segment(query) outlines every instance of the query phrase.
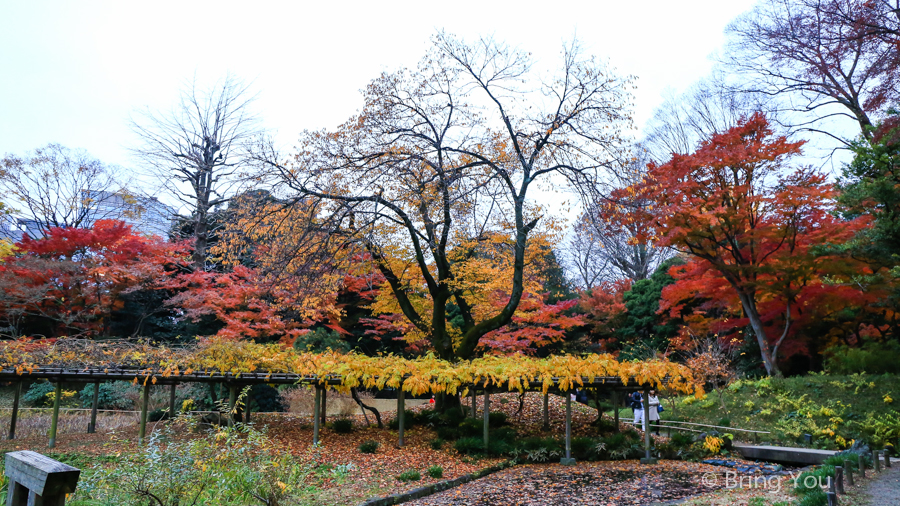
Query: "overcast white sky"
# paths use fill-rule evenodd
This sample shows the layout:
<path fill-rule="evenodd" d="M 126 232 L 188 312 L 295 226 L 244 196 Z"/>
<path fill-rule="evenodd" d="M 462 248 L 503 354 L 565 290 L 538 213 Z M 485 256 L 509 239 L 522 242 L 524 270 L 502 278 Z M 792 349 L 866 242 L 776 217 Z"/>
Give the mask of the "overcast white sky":
<path fill-rule="evenodd" d="M 200 83 L 210 83 L 230 72 L 252 83 L 259 96 L 255 106 L 266 127 L 277 131 L 279 143 L 289 145 L 303 129 L 334 128 L 361 106 L 360 90 L 381 71 L 414 65 L 425 52 L 430 36 L 441 28 L 469 39 L 486 33 L 533 53 L 542 60 L 556 60 L 562 42 L 576 34 L 590 53 L 609 60 L 621 73 L 637 75 L 636 119 L 639 126 L 649 118 L 667 86 L 680 91 L 707 73 L 711 66 L 708 56 L 722 44 L 725 25 L 754 4 L 751 0 L 684 0 L 549 2 L 364 2 L 90 1 L 1 0 L 0 5 L 0 153 L 21 153 L 52 142 L 83 149 L 107 163 L 136 167 L 127 149 L 135 140 L 126 123 L 131 112 L 144 107 L 168 109 L 175 103 L 180 85 L 196 74 Z"/>

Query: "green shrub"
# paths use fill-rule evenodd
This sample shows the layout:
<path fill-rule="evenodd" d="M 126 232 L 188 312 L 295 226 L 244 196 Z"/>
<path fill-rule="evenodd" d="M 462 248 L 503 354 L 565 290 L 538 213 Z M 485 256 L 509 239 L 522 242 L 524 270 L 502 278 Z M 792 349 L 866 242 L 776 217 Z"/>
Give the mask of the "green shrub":
<path fill-rule="evenodd" d="M 502 427 L 494 430 L 489 430 L 489 439 L 495 439 L 501 441 L 510 442 L 514 442 L 518 438 L 518 434 L 514 428 L 510 427 Z"/>
<path fill-rule="evenodd" d="M 427 474 L 433 478 L 438 479 L 443 477 L 443 467 L 436 465 L 427 468 Z"/>
<path fill-rule="evenodd" d="M 459 453 L 469 455 L 484 453 L 483 438 L 475 437 L 465 437 L 459 439 L 455 442 L 454 447 Z"/>
<path fill-rule="evenodd" d="M 503 426 L 507 424 L 507 417 L 506 413 L 502 412 L 490 412 L 489 415 L 489 427 L 499 427 Z"/>
<path fill-rule="evenodd" d="M 472 437 L 477 436 L 483 434 L 483 423 L 481 420 L 468 418 L 461 422 L 459 426 L 459 435 L 462 437 Z"/>
<path fill-rule="evenodd" d="M 421 475 L 419 471 L 413 470 L 406 470 L 396 477 L 400 481 L 416 481 L 421 480 Z"/>
<path fill-rule="evenodd" d="M 452 427 L 456 427 L 466 418 L 461 408 L 454 407 L 449 409 L 442 415 L 441 420 L 443 424 Z"/>
<path fill-rule="evenodd" d="M 595 448 L 598 442 L 588 437 L 573 437 L 571 440 L 571 452 L 573 457 L 579 460 L 594 460 L 596 456 Z"/>
<path fill-rule="evenodd" d="M 148 420 L 151 422 L 155 422 L 163 420 L 171 419 L 171 416 L 167 409 L 155 409 L 148 414 Z"/>
<path fill-rule="evenodd" d="M 727 418 L 722 418 L 719 420 L 717 425 L 724 427 L 729 427 L 731 426 L 731 422 L 730 418 L 725 417 Z"/>
<path fill-rule="evenodd" d="M 421 421 L 423 417 L 422 415 L 418 415 L 414 412 L 410 410 L 404 410 L 404 429 L 408 429 L 413 427 L 413 426 L 417 425 L 417 422 Z M 400 418 L 396 417 L 388 422 L 388 427 L 393 430 L 399 430 L 399 419 Z"/>
<path fill-rule="evenodd" d="M 458 428 L 454 427 L 443 426 L 441 427 L 437 427 L 435 431 L 438 438 L 442 440 L 457 440 L 460 436 L 460 432 Z"/>
<path fill-rule="evenodd" d="M 27 391 L 23 394 L 22 399 L 27 405 L 34 407 L 43 407 L 47 405 L 47 395 L 55 391 L 55 385 L 45 381 L 39 381 L 31 384 Z"/>
<path fill-rule="evenodd" d="M 825 362 L 825 368 L 832 374 L 846 374 L 863 373 L 874 374 L 897 373 L 897 365 L 900 361 L 900 344 L 895 342 L 877 343 L 869 342 L 860 347 L 853 348 L 846 346 L 835 346 L 827 350 L 828 357 Z"/>
<path fill-rule="evenodd" d="M 372 440 L 368 440 L 360 444 L 359 451 L 362 453 L 372 454 L 376 452 L 380 445 L 377 441 Z"/>
<path fill-rule="evenodd" d="M 127 382 L 117 381 L 115 382 L 105 382 L 100 384 L 98 395 L 98 408 L 112 410 L 125 410 L 134 408 L 134 400 L 139 394 L 141 388 Z M 95 384 L 88 384 L 79 394 L 82 407 L 89 408 L 92 406 Z"/>
<path fill-rule="evenodd" d="M 689 434 L 677 432 L 670 437 L 670 442 L 676 449 L 680 449 L 688 447 L 694 442 L 693 437 Z"/>
<path fill-rule="evenodd" d="M 354 427 L 352 419 L 347 418 L 339 418 L 331 423 L 331 430 L 337 433 L 344 434 L 351 433 Z"/>

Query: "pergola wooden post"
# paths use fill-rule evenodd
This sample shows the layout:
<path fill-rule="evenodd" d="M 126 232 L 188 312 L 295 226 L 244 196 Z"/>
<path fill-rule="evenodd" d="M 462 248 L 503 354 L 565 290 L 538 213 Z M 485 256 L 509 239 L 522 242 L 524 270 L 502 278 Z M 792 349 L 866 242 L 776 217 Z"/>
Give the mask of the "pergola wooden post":
<path fill-rule="evenodd" d="M 543 410 L 542 414 L 543 418 L 543 430 L 549 430 L 550 425 L 549 422 L 549 392 L 543 394 Z"/>
<path fill-rule="evenodd" d="M 96 424 L 99 400 L 99 389 L 101 384 L 98 380 L 94 385 L 91 408 L 91 416 L 87 431 L 87 433 L 91 434 L 96 432 Z"/>
<path fill-rule="evenodd" d="M 475 387 L 473 386 L 471 390 L 471 416 L 474 420 L 475 419 L 477 418 L 477 401 L 476 403 L 477 396 Z"/>
<path fill-rule="evenodd" d="M 572 412 L 571 401 L 572 395 L 570 391 L 565 391 L 566 401 L 565 430 L 565 457 L 561 459 L 560 464 L 570 466 L 576 464 L 575 459 L 571 457 L 571 437 L 572 433 L 571 429 L 572 423 Z"/>
<path fill-rule="evenodd" d="M 321 423 L 324 427 L 327 421 L 327 388 L 323 388 L 321 391 L 321 409 L 320 413 Z"/>
<path fill-rule="evenodd" d="M 250 392 L 248 390 L 247 397 L 244 403 L 244 424 L 250 423 L 251 411 L 250 401 L 251 402 Z"/>
<path fill-rule="evenodd" d="M 614 421 L 615 425 L 614 430 L 615 432 L 619 432 L 619 407 L 620 402 L 619 397 L 619 390 L 613 390 L 612 395 L 614 407 Z"/>
<path fill-rule="evenodd" d="M 490 404 L 489 390 L 485 387 L 484 394 L 483 417 L 483 443 L 486 454 L 488 450 L 489 440 L 489 426 Z"/>
<path fill-rule="evenodd" d="M 319 412 L 321 404 L 321 388 L 318 384 L 315 387 L 314 403 L 313 420 L 313 444 L 316 445 L 319 443 L 319 437 L 320 423 Z"/>
<path fill-rule="evenodd" d="M 8 439 L 15 439 L 15 432 L 20 399 L 21 395 L 22 387 L 22 381 L 18 381 L 16 384 L 14 396 L 14 401 L 11 414 L 11 419 L 10 426 L 9 435 Z"/>
<path fill-rule="evenodd" d="M 234 384 L 229 384 L 229 406 L 228 421 L 227 419 L 228 426 L 233 426 L 236 418 L 237 412 L 237 386 Z"/>
<path fill-rule="evenodd" d="M 649 418 L 649 391 L 645 388 L 642 393 L 643 415 L 645 457 L 639 461 L 643 464 L 656 464 L 658 460 L 651 456 L 651 440 Z"/>
<path fill-rule="evenodd" d="M 405 393 L 402 387 L 402 382 L 398 389 L 397 408 L 398 432 L 398 448 L 402 448 L 404 444 L 405 408 Z"/>
<path fill-rule="evenodd" d="M 176 406 L 176 390 L 177 384 L 173 382 L 170 387 L 169 406 L 169 417 L 173 420 L 177 413 Z"/>
<path fill-rule="evenodd" d="M 62 384 L 61 380 L 57 380 L 56 386 L 53 409 L 49 438 L 49 448 L 55 448 L 56 444 L 57 429 L 62 390 L 61 386 Z"/>
<path fill-rule="evenodd" d="M 146 433 L 146 428 L 148 415 L 150 383 L 146 378 L 143 387 L 141 408 L 139 436 L 139 445 L 144 444 Z"/>

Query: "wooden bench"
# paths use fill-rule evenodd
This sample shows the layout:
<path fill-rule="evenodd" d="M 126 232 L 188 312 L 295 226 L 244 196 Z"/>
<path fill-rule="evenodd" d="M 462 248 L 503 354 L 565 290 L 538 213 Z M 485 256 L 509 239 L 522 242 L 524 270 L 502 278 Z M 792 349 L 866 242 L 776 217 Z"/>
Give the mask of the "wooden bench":
<path fill-rule="evenodd" d="M 66 495 L 75 491 L 80 474 L 80 470 L 35 452 L 29 451 L 18 451 L 5 454 L 5 473 L 9 480 L 7 500 L 7 506 L 64 506 Z"/>

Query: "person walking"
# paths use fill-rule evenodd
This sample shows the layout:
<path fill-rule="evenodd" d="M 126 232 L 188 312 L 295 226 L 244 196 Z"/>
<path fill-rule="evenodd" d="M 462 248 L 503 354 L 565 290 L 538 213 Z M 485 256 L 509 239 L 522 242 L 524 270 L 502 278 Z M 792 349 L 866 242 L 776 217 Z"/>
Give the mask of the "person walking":
<path fill-rule="evenodd" d="M 643 426 L 644 421 L 643 420 L 644 416 L 642 399 L 640 392 L 634 392 L 631 397 L 631 406 L 633 410 L 634 414 L 634 424 Z"/>
<path fill-rule="evenodd" d="M 659 425 L 660 415 L 659 417 L 660 402 L 658 398 L 655 390 L 650 390 L 648 397 L 649 420 L 651 425 L 656 425 L 655 432 L 657 434 L 659 434 Z"/>

